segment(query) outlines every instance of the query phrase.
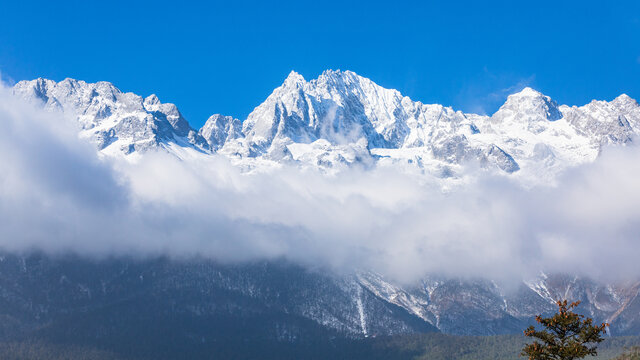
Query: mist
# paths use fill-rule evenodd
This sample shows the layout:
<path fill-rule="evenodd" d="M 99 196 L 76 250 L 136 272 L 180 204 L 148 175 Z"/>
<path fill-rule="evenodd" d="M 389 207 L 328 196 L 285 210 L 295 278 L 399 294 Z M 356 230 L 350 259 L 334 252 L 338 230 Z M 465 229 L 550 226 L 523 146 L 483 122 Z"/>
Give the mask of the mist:
<path fill-rule="evenodd" d="M 606 148 L 596 162 L 566 170 L 555 183 L 527 189 L 509 176 L 480 171 L 463 186 L 444 192 L 438 179 L 383 168 L 345 170 L 333 175 L 287 166 L 258 173 L 244 174 L 221 155 L 182 161 L 164 152 L 148 153 L 136 162 L 99 156 L 94 146 L 79 138 L 75 120 L 62 114 L 42 111 L 12 96 L 4 86 L 0 91 L 0 248 L 8 252 L 42 251 L 53 254 L 70 253 L 94 257 L 121 256 L 168 256 L 174 258 L 206 257 L 224 263 L 284 259 L 304 266 L 325 268 L 338 272 L 372 270 L 401 281 L 411 282 L 426 274 L 499 279 L 504 280 L 535 276 L 541 271 L 574 273 L 610 281 L 620 281 L 640 277 L 638 235 L 640 231 L 640 148 L 632 146 Z"/>

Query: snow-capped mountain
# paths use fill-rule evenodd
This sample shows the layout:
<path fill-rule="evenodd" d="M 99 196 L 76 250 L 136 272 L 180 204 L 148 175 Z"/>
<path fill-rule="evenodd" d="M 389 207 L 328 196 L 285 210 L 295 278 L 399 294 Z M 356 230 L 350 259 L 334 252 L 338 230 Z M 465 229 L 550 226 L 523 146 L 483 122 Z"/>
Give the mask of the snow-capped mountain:
<path fill-rule="evenodd" d="M 14 94 L 77 118 L 81 136 L 90 139 L 104 156 L 136 157 L 156 148 L 180 156 L 186 152 L 198 156 L 223 155 L 244 169 L 284 163 L 333 171 L 352 166 L 380 166 L 415 170 L 447 180 L 460 176 L 468 163 L 515 178 L 527 183 L 546 182 L 568 167 L 594 160 L 605 146 L 628 143 L 640 134 L 640 104 L 624 94 L 611 101 L 595 101 L 580 107 L 557 104 L 553 99 L 530 88 L 511 95 L 495 114 L 490 116 L 464 113 L 441 105 L 420 103 L 349 71 L 326 71 L 315 80 L 307 81 L 295 72 L 243 121 L 229 116 L 212 115 L 200 130 L 193 129 L 173 104 L 162 104 L 155 95 L 144 98 L 131 93 L 124 93 L 106 81 L 93 84 L 70 79 L 58 82 L 42 79 L 20 82 L 13 87 Z M 158 274 L 158 280 L 147 288 L 152 294 L 179 292 L 184 280 L 193 280 L 194 297 L 182 311 L 197 314 L 219 311 L 222 300 L 230 310 L 251 304 L 253 312 L 276 311 L 308 320 L 337 332 L 354 336 L 436 330 L 457 334 L 489 334 L 519 332 L 535 314 L 553 310 L 553 300 L 566 297 L 583 300 L 583 310 L 599 321 L 609 321 L 614 334 L 638 334 L 640 330 L 640 286 L 636 283 L 618 285 L 602 284 L 569 276 L 545 275 L 523 282 L 516 292 L 506 291 L 492 281 L 430 278 L 409 286 L 394 283 L 375 273 L 367 272 L 346 276 L 303 273 L 297 268 L 267 272 L 252 267 L 222 268 L 189 264 L 161 272 L 152 264 L 146 264 L 126 279 L 131 282 L 145 274 Z M 97 275 L 83 282 L 79 280 L 68 290 L 76 296 L 78 309 L 117 302 L 124 295 L 103 285 L 109 282 Z M 0 286 L 7 302 L 30 303 L 36 300 L 20 297 L 26 292 L 8 276 Z M 29 308 L 34 324 L 55 311 L 70 312 L 75 308 L 39 303 Z M 207 286 L 213 286 L 230 298 L 211 300 Z M 84 288 L 108 300 L 96 305 L 96 297 L 85 296 Z M 21 272 L 17 258 L 9 265 L 9 272 Z M 166 308 L 177 309 L 173 303 Z"/>
<path fill-rule="evenodd" d="M 102 153 L 111 155 L 128 154 L 159 148 L 168 148 L 174 146 L 197 149 L 201 151 L 209 149 L 205 139 L 189 125 L 174 104 L 160 102 L 156 95 L 151 95 L 146 98 L 130 93 L 123 93 L 109 82 L 88 83 L 71 79 L 66 79 L 57 83 L 47 79 L 38 79 L 31 81 L 21 81 L 13 87 L 13 93 L 35 103 L 40 102 L 49 110 L 60 110 L 77 118 L 81 130 L 80 136 L 90 139 Z"/>
<path fill-rule="evenodd" d="M 225 116 L 218 114 L 213 114 L 206 122 L 204 126 L 197 132 L 205 139 L 211 150 L 216 151 L 229 142 L 244 136 L 242 132 L 242 123 L 241 121 L 230 116 Z"/>
<path fill-rule="evenodd" d="M 76 116 L 82 129 L 81 135 L 91 139 L 103 153 L 110 155 L 140 153 L 152 148 L 162 148 L 174 153 L 190 149 L 200 151 L 204 155 L 215 152 L 228 156 L 233 162 L 249 169 L 268 163 L 290 163 L 332 171 L 351 165 L 407 167 L 443 178 L 455 178 L 461 174 L 465 164 L 476 163 L 482 167 L 509 174 L 526 182 L 548 181 L 564 168 L 594 160 L 604 145 L 629 143 L 640 131 L 640 107 L 637 102 L 624 94 L 610 102 L 596 100 L 582 107 L 559 105 L 549 97 L 529 88 L 509 96 L 503 106 L 491 116 L 464 113 L 445 106 L 414 101 L 395 90 L 382 88 L 370 80 L 349 71 L 325 71 L 316 79 L 307 82 L 299 73 L 291 72 L 282 85 L 278 88 L 243 121 L 229 116 L 212 115 L 199 131 L 192 129 L 174 104 L 162 104 L 155 95 L 144 98 L 130 93 L 123 93 L 109 83 L 101 82 L 93 84 L 67 79 L 58 83 L 43 79 L 20 82 L 14 86 L 14 93 L 29 99 L 43 102 L 48 109 L 60 109 Z"/>
<path fill-rule="evenodd" d="M 361 160 L 372 154 L 380 165 L 410 164 L 435 175 L 455 176 L 463 163 L 475 161 L 486 167 L 499 169 L 523 178 L 549 178 L 568 166 L 594 160 L 603 145 L 629 142 L 640 124 L 639 106 L 633 99 L 623 95 L 611 102 L 593 102 L 582 107 L 560 106 L 550 98 L 530 88 L 509 96 L 504 105 L 492 116 L 468 114 L 440 105 L 430 105 L 414 101 L 394 90 L 385 89 L 350 71 L 326 71 L 317 79 L 307 82 L 298 74 L 292 72 L 282 85 L 249 115 L 243 126 L 245 153 L 249 156 L 269 155 L 272 160 L 291 157 L 307 165 L 326 166 L 336 165 L 329 156 L 346 148 L 365 144 L 369 152 L 353 158 Z"/>

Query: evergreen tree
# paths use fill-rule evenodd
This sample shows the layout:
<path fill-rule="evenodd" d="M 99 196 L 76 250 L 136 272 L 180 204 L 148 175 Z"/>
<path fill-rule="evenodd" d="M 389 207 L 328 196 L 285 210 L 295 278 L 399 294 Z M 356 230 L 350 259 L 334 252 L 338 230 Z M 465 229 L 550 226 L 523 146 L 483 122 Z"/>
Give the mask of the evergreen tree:
<path fill-rule="evenodd" d="M 592 319 L 575 313 L 572 311 L 580 302 L 567 303 L 567 300 L 557 302 L 558 312 L 552 316 L 547 318 L 537 315 L 536 320 L 545 329 L 537 330 L 533 325 L 524 331 L 524 335 L 537 339 L 533 343 L 525 346 L 521 354 L 531 360 L 565 360 L 582 359 L 588 355 L 597 356 L 597 345 L 604 340 L 602 336 L 606 331 L 608 324 L 594 325 Z"/>

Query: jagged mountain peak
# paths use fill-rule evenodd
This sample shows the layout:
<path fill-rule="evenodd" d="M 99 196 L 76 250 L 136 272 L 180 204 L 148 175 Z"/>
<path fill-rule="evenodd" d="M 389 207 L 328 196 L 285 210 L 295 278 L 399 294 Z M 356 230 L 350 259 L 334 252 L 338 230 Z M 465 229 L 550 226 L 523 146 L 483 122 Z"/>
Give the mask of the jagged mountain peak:
<path fill-rule="evenodd" d="M 521 107 L 525 105 L 543 103 L 547 104 L 547 106 L 551 106 L 558 107 L 558 104 L 552 99 L 548 96 L 530 87 L 524 87 L 521 91 L 508 95 L 506 100 L 503 106 L 510 107 Z"/>
<path fill-rule="evenodd" d="M 613 104 L 622 105 L 638 105 L 638 102 L 627 94 L 623 93 L 617 97 L 613 100 L 612 101 Z"/>
<path fill-rule="evenodd" d="M 502 107 L 491 117 L 496 120 L 503 121 L 510 119 L 514 121 L 527 122 L 533 122 L 541 120 L 555 121 L 562 118 L 562 114 L 557 103 L 549 97 L 529 87 L 525 87 L 522 91 L 509 95 Z"/>
<path fill-rule="evenodd" d="M 633 141 L 633 138 L 640 134 L 640 107 L 637 102 L 626 94 L 622 94 L 609 102 L 601 100 L 594 100 L 583 106 L 562 107 L 563 114 L 567 120 L 579 133 L 587 136 L 593 143 L 601 145 L 626 143 Z"/>
<path fill-rule="evenodd" d="M 327 69 L 321 73 L 317 80 L 319 81 L 322 79 L 326 80 L 330 79 L 335 80 L 343 80 L 341 81 L 359 79 L 366 79 L 352 71 L 346 70 L 345 71 L 338 69 L 335 70 L 331 69 Z"/>
<path fill-rule="evenodd" d="M 387 92 L 401 98 L 403 97 L 396 89 L 386 89 L 380 86 L 370 79 L 359 75 L 353 71 L 331 70 L 325 70 L 318 78 L 310 81 L 310 85 L 317 88 L 325 91 L 342 93 L 343 96 L 347 96 L 351 93 L 360 94 L 368 98 L 367 93 L 378 92 L 382 93 Z"/>
<path fill-rule="evenodd" d="M 509 95 L 509 97 L 544 97 L 545 95 L 538 91 L 532 88 L 527 86 L 528 87 L 524 87 L 521 91 Z"/>
<path fill-rule="evenodd" d="M 223 147 L 228 141 L 243 137 L 242 128 L 242 124 L 240 120 L 232 117 L 219 114 L 215 114 L 210 117 L 199 131 L 199 133 L 206 141 L 209 145 L 210 149 L 215 151 Z"/>
<path fill-rule="evenodd" d="M 353 72 L 348 70 L 344 71 L 340 70 L 333 70 L 329 69 L 324 71 L 316 78 L 308 81 L 300 74 L 293 70 L 288 75 L 280 88 L 289 89 L 302 89 L 306 92 L 321 89 L 325 89 L 326 90 L 339 88 L 343 89 L 348 86 L 365 82 L 376 85 L 372 81 Z"/>
<path fill-rule="evenodd" d="M 316 79 L 306 82 L 296 73 L 292 72 L 281 87 L 277 88 L 265 101 L 252 112 L 244 123 L 243 129 L 250 152 L 257 155 L 272 151 L 272 144 L 280 148 L 292 142 L 310 143 L 320 139 L 326 140 L 335 145 L 342 145 L 346 143 L 355 143 L 363 136 L 371 146 L 378 147 L 400 146 L 406 134 L 403 123 L 400 118 L 407 118 L 401 111 L 403 96 L 395 90 L 385 89 L 366 79 L 350 71 L 326 70 Z"/>
<path fill-rule="evenodd" d="M 150 95 L 144 99 L 144 104 L 149 106 L 156 105 L 160 103 L 160 101 L 157 95 L 156 94 L 152 94 Z"/>
<path fill-rule="evenodd" d="M 283 87 L 295 87 L 300 86 L 305 84 L 306 82 L 303 76 L 295 71 L 293 70 L 292 70 L 287 77 L 283 83 Z"/>
<path fill-rule="evenodd" d="M 177 144 L 182 147 L 192 147 L 200 151 L 207 150 L 206 142 L 193 130 L 174 104 L 161 102 L 154 94 L 145 99 L 130 92 L 124 93 L 111 83 L 103 81 L 92 83 L 68 78 L 59 82 L 43 79 L 19 82 L 13 88 L 13 93 L 28 100 L 43 104 L 46 109 L 61 110 L 75 115 L 82 129 L 81 136 L 89 139 L 97 145 L 98 149 L 114 154 L 120 153 L 129 154 L 138 150 L 142 151 L 153 148 L 164 147 L 172 143 Z"/>
<path fill-rule="evenodd" d="M 344 71 L 340 69 L 325 69 L 321 74 L 321 76 L 328 76 L 339 77 L 347 75 L 356 75 L 354 72 L 347 70 Z"/>
<path fill-rule="evenodd" d="M 363 137 L 374 155 L 382 156 L 382 163 L 406 161 L 421 168 L 447 166 L 465 163 L 470 160 L 479 160 L 481 164 L 514 172 L 521 168 L 518 164 L 537 161 L 536 150 L 547 149 L 546 165 L 559 169 L 578 159 L 592 159 L 598 152 L 603 132 L 607 131 L 597 120 L 610 114 L 595 116 L 596 120 L 584 114 L 572 115 L 571 122 L 556 122 L 564 117 L 561 107 L 547 95 L 529 87 L 509 96 L 502 107 L 491 117 L 464 113 L 439 105 L 427 105 L 404 96 L 397 90 L 383 88 L 374 82 L 351 71 L 326 70 L 315 79 L 308 81 L 293 71 L 282 86 L 278 88 L 259 106 L 249 116 L 243 125 L 244 153 L 252 157 L 267 155 L 272 159 L 286 158 L 305 159 L 312 163 L 327 164 L 323 159 L 315 159 L 313 154 L 320 153 L 317 146 L 298 146 L 294 144 L 312 144 L 322 139 L 322 149 L 331 152 L 347 144 L 354 144 Z M 621 118 L 620 123 L 634 123 L 635 116 L 620 117 L 617 113 L 616 119 Z M 628 137 L 615 135 L 609 142 L 625 142 Z M 600 129 L 596 132 L 580 130 L 586 127 Z M 621 108 L 611 112 L 627 111 Z"/>

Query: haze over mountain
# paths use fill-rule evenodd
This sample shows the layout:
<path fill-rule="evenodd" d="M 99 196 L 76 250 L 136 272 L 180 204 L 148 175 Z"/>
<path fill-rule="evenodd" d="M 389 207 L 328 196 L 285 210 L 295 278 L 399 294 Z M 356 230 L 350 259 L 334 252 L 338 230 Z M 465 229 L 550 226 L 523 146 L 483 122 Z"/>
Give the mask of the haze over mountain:
<path fill-rule="evenodd" d="M 493 116 L 463 113 L 447 107 L 417 102 L 349 71 L 328 71 L 308 82 L 295 72 L 244 120 L 213 114 L 201 129 L 193 129 L 174 104 L 163 104 L 154 94 L 146 98 L 120 91 L 109 82 L 91 83 L 69 79 L 57 83 L 46 79 L 20 82 L 0 95 L 0 139 L 2 195 L 0 245 L 11 252 L 35 249 L 49 254 L 72 253 L 100 258 L 135 254 L 145 259 L 160 255 L 181 259 L 204 258 L 223 264 L 214 266 L 186 262 L 175 282 L 170 270 L 145 289 L 159 293 L 184 290 L 181 284 L 198 294 L 190 311 L 212 315 L 220 310 L 207 300 L 206 283 L 242 299 L 252 299 L 268 305 L 270 310 L 309 320 L 325 329 L 352 336 L 430 331 L 471 334 L 511 333 L 519 330 L 535 314 L 550 310 L 554 298 L 566 296 L 582 299 L 589 315 L 611 322 L 615 334 L 638 334 L 638 234 L 640 230 L 640 192 L 634 180 L 640 175 L 639 151 L 634 141 L 640 131 L 640 105 L 627 95 L 570 108 L 528 87 L 510 96 Z M 122 268 L 94 269 L 92 275 L 71 281 L 71 289 L 93 294 Z M 173 265 L 148 263 L 125 277 L 149 276 Z M 72 308 L 95 305 L 96 296 L 80 292 Z M 123 295 L 115 287 L 101 290 L 107 304 Z M 20 258 L 12 258 L 6 263 L 8 273 L 21 271 Z M 27 295 L 5 297 L 11 304 L 32 301 Z M 37 268 L 58 269 L 59 264 L 36 260 Z M 259 261 L 287 263 L 263 271 Z M 42 307 L 63 313 L 69 309 L 46 304 Z M 36 307 L 29 315 L 36 319 L 45 314 Z M 290 276 L 296 280 L 290 284 L 281 280 Z"/>

